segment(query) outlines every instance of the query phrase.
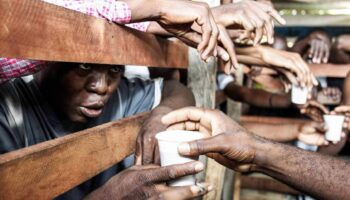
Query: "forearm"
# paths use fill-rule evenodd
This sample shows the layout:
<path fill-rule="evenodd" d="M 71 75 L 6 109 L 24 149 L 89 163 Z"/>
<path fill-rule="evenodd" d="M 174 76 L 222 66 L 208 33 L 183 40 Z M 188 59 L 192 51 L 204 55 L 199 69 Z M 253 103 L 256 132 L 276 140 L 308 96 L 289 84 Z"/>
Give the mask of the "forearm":
<path fill-rule="evenodd" d="M 159 112 L 163 113 L 163 114 L 173 110 L 188 106 L 194 106 L 195 102 L 194 97 L 191 91 L 186 87 L 177 81 L 173 80 L 168 80 L 170 81 L 165 81 L 162 96 L 162 100 L 160 104 L 154 109 L 154 112 L 159 113 Z"/>
<path fill-rule="evenodd" d="M 259 138 L 259 142 L 256 146 L 256 151 L 257 153 L 254 161 L 257 165 L 257 171 L 265 173 L 277 179 L 290 185 L 303 192 L 319 199 L 347 199 L 350 195 L 350 190 L 347 189 L 350 187 L 350 165 L 345 161 L 313 152 L 306 151 L 289 146 L 272 142 Z"/>
<path fill-rule="evenodd" d="M 255 106 L 259 107 L 272 108 L 270 107 L 277 108 L 285 108 L 290 106 L 291 104 L 289 95 L 285 94 L 276 94 L 272 93 L 259 89 L 253 89 L 245 87 L 239 86 L 232 82 L 225 87 L 224 91 L 227 96 L 234 100 L 246 103 Z"/>
<path fill-rule="evenodd" d="M 242 123 L 243 126 L 248 130 L 259 136 L 278 142 L 287 142 L 291 141 L 296 140 L 299 130 L 299 125 L 295 124 L 277 124 L 279 125 L 274 124 L 270 124 L 256 123 L 248 122 L 246 123 Z"/>

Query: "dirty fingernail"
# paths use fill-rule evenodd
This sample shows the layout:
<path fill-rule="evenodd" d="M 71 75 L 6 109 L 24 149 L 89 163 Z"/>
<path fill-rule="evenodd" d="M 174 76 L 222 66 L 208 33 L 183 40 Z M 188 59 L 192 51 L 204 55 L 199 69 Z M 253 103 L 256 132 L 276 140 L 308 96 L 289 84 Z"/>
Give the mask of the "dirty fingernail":
<path fill-rule="evenodd" d="M 178 148 L 179 153 L 184 154 L 189 154 L 190 152 L 190 147 L 188 143 L 183 143 L 179 145 Z"/>

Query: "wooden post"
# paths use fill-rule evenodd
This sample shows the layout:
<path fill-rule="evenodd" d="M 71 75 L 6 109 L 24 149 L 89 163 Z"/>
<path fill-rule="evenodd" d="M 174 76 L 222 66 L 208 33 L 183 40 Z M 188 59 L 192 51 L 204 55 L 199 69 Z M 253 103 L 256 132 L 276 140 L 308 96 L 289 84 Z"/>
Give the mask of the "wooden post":
<path fill-rule="evenodd" d="M 196 106 L 200 107 L 209 108 L 215 108 L 216 81 L 217 61 L 216 59 L 210 59 L 208 63 L 203 62 L 195 49 L 190 49 L 189 54 L 188 84 L 195 96 L 196 102 Z M 221 198 L 223 184 L 225 171 L 225 167 L 222 166 L 216 163 L 214 160 L 208 159 L 206 163 L 205 177 L 205 181 L 208 182 L 214 186 L 214 190 L 203 198 L 205 200 L 220 200 Z M 212 7 L 220 5 L 220 0 L 200 0 L 200 1 L 208 3 L 210 7 Z M 198 177 L 203 177 L 204 173 L 203 173 Z M 205 161 L 207 159 L 200 159 L 201 161 Z"/>
<path fill-rule="evenodd" d="M 213 58 L 209 59 L 207 63 L 201 60 L 196 50 L 191 48 L 189 51 L 189 58 L 188 81 L 188 86 L 191 88 L 196 100 L 196 106 L 200 107 L 209 108 L 215 108 L 215 102 L 216 80 L 217 60 Z M 210 183 L 214 186 L 214 191 L 205 196 L 204 199 L 209 200 L 218 200 L 221 198 L 221 194 L 223 183 L 225 168 L 214 161 L 208 158 L 205 173 L 200 174 L 199 178 L 205 177 L 205 180 Z M 201 159 L 202 162 L 206 160 Z"/>
<path fill-rule="evenodd" d="M 233 199 L 233 192 L 235 192 L 235 200 L 237 200 L 237 193 L 239 193 L 239 191 L 236 192 L 231 190 L 236 190 L 237 186 L 233 187 L 233 184 L 234 176 L 238 176 L 238 177 L 234 178 L 238 181 L 237 178 L 239 178 L 239 174 L 240 173 L 235 173 L 233 170 L 227 169 L 225 173 L 225 179 L 223 193 L 223 200 L 229 200 Z M 236 121 L 240 121 L 242 103 L 236 102 L 230 99 L 227 99 L 227 115 L 229 116 Z M 236 84 L 241 85 L 242 85 L 243 81 L 243 67 L 244 66 L 240 65 L 235 74 L 235 80 Z"/>
<path fill-rule="evenodd" d="M 142 124 L 148 116 L 148 112 L 116 121 L 111 122 L 88 129 L 74 133 L 52 140 L 41 143 L 4 154 L 0 155 L 0 199 L 12 200 L 23 199 L 52 199 L 69 190 L 124 159 L 126 157 L 134 152 L 136 139 Z"/>

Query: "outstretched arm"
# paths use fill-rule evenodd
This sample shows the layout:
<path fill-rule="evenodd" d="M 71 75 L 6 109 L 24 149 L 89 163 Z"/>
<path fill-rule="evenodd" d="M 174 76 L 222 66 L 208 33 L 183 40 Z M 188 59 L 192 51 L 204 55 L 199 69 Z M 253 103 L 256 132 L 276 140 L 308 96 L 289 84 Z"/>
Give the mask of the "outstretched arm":
<path fill-rule="evenodd" d="M 321 199 L 347 199 L 350 195 L 350 164 L 342 160 L 313 152 L 306 151 L 293 147 L 273 142 L 250 133 L 227 116 L 218 111 L 191 107 L 192 108 L 184 108 L 173 112 L 163 117 L 162 122 L 169 126 L 168 129 L 176 129 L 197 130 L 213 136 L 204 139 L 182 144 L 179 147 L 179 152 L 185 156 L 207 155 L 214 159 L 218 162 L 232 169 L 243 171 L 257 171 L 262 172 L 290 185 L 299 190 L 314 197 Z"/>
<path fill-rule="evenodd" d="M 236 101 L 239 101 L 251 105 L 259 107 L 272 108 L 286 108 L 290 106 L 291 106 L 290 96 L 287 94 L 278 94 L 272 93 L 259 89 L 254 89 L 241 86 L 237 85 L 233 82 L 231 82 L 225 87 L 224 91 L 227 96 Z"/>

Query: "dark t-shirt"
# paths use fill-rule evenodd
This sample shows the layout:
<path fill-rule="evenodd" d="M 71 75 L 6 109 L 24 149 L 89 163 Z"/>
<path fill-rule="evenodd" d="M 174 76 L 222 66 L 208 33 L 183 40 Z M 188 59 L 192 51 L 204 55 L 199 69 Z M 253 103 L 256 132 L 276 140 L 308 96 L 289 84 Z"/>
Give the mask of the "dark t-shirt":
<path fill-rule="evenodd" d="M 117 91 L 113 94 L 105 106 L 102 113 L 98 118 L 94 119 L 83 125 L 73 125 L 66 120 L 59 118 L 47 101 L 43 93 L 34 80 L 27 82 L 20 78 L 13 81 L 8 82 L 0 86 L 0 154 L 60 137 L 68 134 L 74 132 L 115 120 L 116 120 L 142 112 L 151 110 L 159 101 L 159 97 L 162 85 L 162 80 L 148 80 L 134 79 L 130 80 L 123 78 L 121 81 Z M 121 162 L 75 188 L 60 196 L 59 199 L 80 199 L 95 189 L 99 187 L 114 175 L 125 168 L 126 162 Z"/>

